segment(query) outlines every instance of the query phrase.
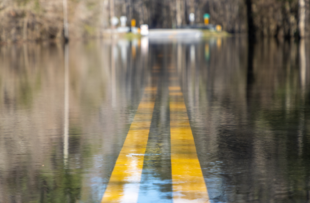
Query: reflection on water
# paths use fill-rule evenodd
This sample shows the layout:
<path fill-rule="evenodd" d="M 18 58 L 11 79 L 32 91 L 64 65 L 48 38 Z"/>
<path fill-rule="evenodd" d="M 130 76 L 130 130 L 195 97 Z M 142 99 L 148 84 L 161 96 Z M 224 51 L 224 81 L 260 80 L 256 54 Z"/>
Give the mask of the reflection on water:
<path fill-rule="evenodd" d="M 135 116 L 145 88 L 152 83 L 157 84 L 158 89 L 142 171 L 138 202 L 150 202 L 150 197 L 157 202 L 172 202 L 173 188 L 171 169 L 170 138 L 169 81 L 176 81 L 181 85 L 198 156 L 211 202 L 265 202 L 269 201 L 282 202 L 304 202 L 310 199 L 310 151 L 308 146 L 310 142 L 309 124 L 310 120 L 309 79 L 309 43 L 302 40 L 300 44 L 278 42 L 270 40 L 260 41 L 249 47 L 245 38 L 228 38 L 203 41 L 149 41 L 145 39 L 133 41 L 92 41 L 85 43 L 71 43 L 68 48 L 57 44 L 30 44 L 6 46 L 0 48 L 0 202 L 100 202 L 109 182 L 113 169 Z"/>

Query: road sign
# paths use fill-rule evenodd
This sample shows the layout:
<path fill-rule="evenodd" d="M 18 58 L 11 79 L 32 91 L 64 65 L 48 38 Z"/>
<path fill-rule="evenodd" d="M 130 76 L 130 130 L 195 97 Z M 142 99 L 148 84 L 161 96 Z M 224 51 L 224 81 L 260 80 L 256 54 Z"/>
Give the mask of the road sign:
<path fill-rule="evenodd" d="M 216 31 L 220 31 L 218 32 L 222 31 L 222 29 L 221 25 L 217 25 L 216 27 Z"/>
<path fill-rule="evenodd" d="M 207 13 L 204 14 L 204 19 L 208 18 L 209 20 L 210 16 L 208 13 Z"/>
<path fill-rule="evenodd" d="M 114 27 L 115 26 L 117 25 L 119 21 L 117 17 L 112 17 L 111 19 L 111 23 Z"/>
<path fill-rule="evenodd" d="M 195 18 L 195 14 L 194 13 L 190 13 L 189 16 L 189 18 L 190 22 L 194 22 Z"/>
<path fill-rule="evenodd" d="M 135 27 L 136 25 L 136 21 L 137 20 L 133 19 L 131 21 L 131 27 Z"/>
<path fill-rule="evenodd" d="M 121 16 L 120 18 L 121 26 L 124 27 L 126 26 L 127 18 L 126 16 Z"/>
<path fill-rule="evenodd" d="M 148 25 L 145 24 L 140 26 L 140 31 L 141 35 L 148 35 L 149 31 L 148 29 Z"/>
<path fill-rule="evenodd" d="M 207 25 L 209 24 L 209 20 L 210 16 L 208 13 L 205 13 L 204 16 L 204 24 Z"/>

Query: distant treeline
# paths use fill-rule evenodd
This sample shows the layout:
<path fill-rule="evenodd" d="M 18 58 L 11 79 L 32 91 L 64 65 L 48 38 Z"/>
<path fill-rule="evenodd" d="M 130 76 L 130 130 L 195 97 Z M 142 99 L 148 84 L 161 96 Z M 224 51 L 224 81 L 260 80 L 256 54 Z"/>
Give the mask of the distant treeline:
<path fill-rule="evenodd" d="M 309 0 L 174 0 L 170 1 L 148 0 L 115 0 L 115 16 L 126 15 L 138 19 L 138 23 L 147 23 L 152 28 L 166 28 L 175 27 L 179 25 L 189 24 L 189 13 L 195 13 L 195 24 L 203 24 L 204 21 L 203 16 L 206 12 L 210 14 L 210 24 L 220 24 L 227 31 L 233 33 L 244 33 L 248 31 L 251 35 L 274 37 L 297 37 L 306 33 L 309 29 Z"/>
<path fill-rule="evenodd" d="M 223 29 L 231 33 L 248 33 L 252 36 L 261 36 L 287 38 L 305 36 L 309 31 L 309 0 L 173 0 L 169 1 L 159 0 L 68 0 L 68 8 L 70 37 L 75 37 L 96 36 L 100 35 L 106 30 L 110 28 L 110 20 L 111 16 L 126 16 L 128 20 L 126 25 L 130 26 L 130 19 L 136 19 L 137 25 L 148 24 L 150 28 L 173 28 L 182 25 L 189 25 L 189 13 L 195 13 L 195 24 L 203 24 L 203 15 L 206 13 L 210 14 L 210 23 L 222 25 Z M 0 41 L 40 40 L 61 38 L 63 34 L 63 0 L 0 0 Z"/>
<path fill-rule="evenodd" d="M 52 40 L 63 39 L 63 23 L 64 25 L 63 16 L 64 18 L 63 0 L 0 0 L 0 41 L 11 41 L 15 42 L 24 41 L 33 41 Z M 91 36 L 96 36 L 100 35 L 100 31 L 105 27 L 101 26 L 108 23 L 102 23 L 108 20 L 107 0 L 67 0 L 68 10 L 69 32 L 71 38 L 81 38 Z"/>

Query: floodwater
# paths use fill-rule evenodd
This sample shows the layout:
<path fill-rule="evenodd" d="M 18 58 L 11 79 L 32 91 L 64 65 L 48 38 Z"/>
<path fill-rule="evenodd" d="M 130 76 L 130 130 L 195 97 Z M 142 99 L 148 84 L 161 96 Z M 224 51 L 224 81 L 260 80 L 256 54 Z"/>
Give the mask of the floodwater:
<path fill-rule="evenodd" d="M 175 41 L 142 39 L 133 41 L 119 40 L 96 40 L 85 42 L 73 42 L 67 47 L 57 44 L 37 44 L 9 45 L 0 47 L 0 203 L 24 203 L 33 202 L 74 203 L 117 202 L 121 203 L 224 202 L 310 202 L 310 75 L 309 64 L 310 44 L 264 40 L 249 45 L 246 39 L 238 37 L 208 39 L 210 40 L 184 39 Z"/>

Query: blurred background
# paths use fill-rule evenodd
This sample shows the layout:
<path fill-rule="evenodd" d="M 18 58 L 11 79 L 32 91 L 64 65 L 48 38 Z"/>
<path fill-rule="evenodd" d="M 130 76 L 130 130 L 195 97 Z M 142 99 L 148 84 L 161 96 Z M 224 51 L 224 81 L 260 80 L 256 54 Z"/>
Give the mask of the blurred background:
<path fill-rule="evenodd" d="M 153 84 L 158 90 L 150 132 L 155 137 L 167 137 L 166 144 L 162 139 L 158 146 L 169 146 L 169 83 L 172 79 L 180 84 L 188 114 L 204 179 L 207 186 L 211 202 L 310 202 L 310 76 L 309 65 L 310 43 L 309 0 L 174 0 L 170 1 L 150 0 L 0 0 L 0 203 L 45 202 L 49 203 L 100 202 L 146 86 Z M 172 203 L 172 186 L 169 153 L 156 157 L 154 178 L 143 174 L 138 203 L 150 202 L 149 190 L 153 195 L 153 202 Z"/>
<path fill-rule="evenodd" d="M 222 29 L 230 33 L 250 33 L 251 36 L 255 35 L 260 36 L 282 38 L 301 37 L 305 36 L 309 31 L 309 0 L 175 0 L 169 1 L 147 0 L 34 0 L 0 0 L 0 41 L 8 41 L 36 40 L 61 38 L 64 32 L 64 21 L 69 23 L 68 29 L 71 37 L 81 38 L 92 36 L 103 36 L 106 31 L 115 25 L 126 27 L 139 27 L 145 23 L 150 29 L 159 28 L 175 28 L 190 25 L 203 25 L 207 16 L 208 20 L 207 24 L 220 25 Z M 193 14 L 193 20 L 189 15 Z M 121 20 L 122 15 L 125 19 Z"/>

